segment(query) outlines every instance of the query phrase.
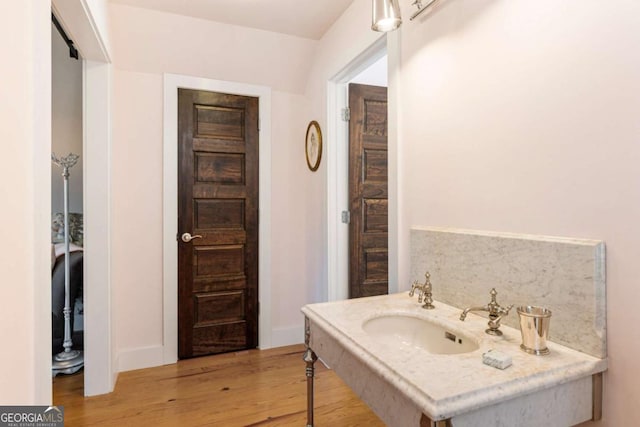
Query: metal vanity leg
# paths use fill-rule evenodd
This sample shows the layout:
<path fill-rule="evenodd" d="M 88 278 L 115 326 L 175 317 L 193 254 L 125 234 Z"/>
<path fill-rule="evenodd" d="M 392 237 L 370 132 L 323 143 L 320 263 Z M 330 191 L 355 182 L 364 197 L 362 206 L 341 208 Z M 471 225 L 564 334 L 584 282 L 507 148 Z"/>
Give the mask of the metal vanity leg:
<path fill-rule="evenodd" d="M 305 316 L 305 343 L 306 349 L 302 359 L 306 364 L 307 390 L 307 422 L 306 427 L 313 427 L 314 423 L 313 416 L 314 418 L 314 391 L 313 387 L 314 379 L 314 365 L 317 359 L 317 356 L 309 346 L 310 338 L 310 328 L 309 321 Z"/>
<path fill-rule="evenodd" d="M 451 419 L 442 420 L 438 421 L 432 421 L 430 417 L 429 417 L 424 414 L 423 413 L 420 422 L 420 427 L 451 427 Z"/>
<path fill-rule="evenodd" d="M 592 410 L 592 420 L 595 421 L 601 420 L 602 416 L 603 390 L 603 372 L 592 375 L 592 391 L 593 395 Z"/>

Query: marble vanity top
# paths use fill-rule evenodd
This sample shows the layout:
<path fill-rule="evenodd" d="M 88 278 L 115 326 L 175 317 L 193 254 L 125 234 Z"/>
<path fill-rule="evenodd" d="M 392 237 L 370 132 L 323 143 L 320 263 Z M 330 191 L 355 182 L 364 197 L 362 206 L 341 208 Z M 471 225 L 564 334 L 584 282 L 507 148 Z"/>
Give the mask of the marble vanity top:
<path fill-rule="evenodd" d="M 314 326 L 320 328 L 363 363 L 412 401 L 434 420 L 448 419 L 463 413 L 537 391 L 546 389 L 604 371 L 607 367 L 607 361 L 564 347 L 553 342 L 553 317 L 551 321 L 548 345 L 551 353 L 546 356 L 532 356 L 520 350 L 521 337 L 519 330 L 502 324 L 503 336 L 498 337 L 485 334 L 488 318 L 470 313 L 464 322 L 458 320 L 462 310 L 436 301 L 434 310 L 422 309 L 416 298 L 411 298 L 405 293 L 307 305 L 301 310 Z M 452 355 L 431 354 L 419 348 L 409 347 L 399 348 L 375 338 L 363 330 L 363 323 L 371 318 L 390 315 L 405 315 L 424 318 L 432 322 L 443 326 L 453 333 L 459 332 L 478 340 L 479 349 L 471 352 Z M 482 354 L 491 349 L 502 351 L 512 357 L 512 365 L 503 371 L 482 363 Z M 322 359 L 322 352 L 315 349 L 312 334 L 311 347 Z M 517 316 L 515 309 L 508 316 Z"/>

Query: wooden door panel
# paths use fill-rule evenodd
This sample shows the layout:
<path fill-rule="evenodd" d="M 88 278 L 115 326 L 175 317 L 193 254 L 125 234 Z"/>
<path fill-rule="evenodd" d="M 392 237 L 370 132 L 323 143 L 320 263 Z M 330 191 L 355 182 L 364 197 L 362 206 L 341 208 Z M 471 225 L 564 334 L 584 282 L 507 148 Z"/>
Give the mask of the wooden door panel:
<path fill-rule="evenodd" d="M 179 241 L 179 358 L 257 347 L 258 245 L 258 98 L 179 89 L 179 232 L 202 236 L 187 243 Z"/>
<path fill-rule="evenodd" d="M 194 225 L 196 229 L 221 229 L 244 230 L 245 224 L 245 203 L 243 199 L 196 199 L 194 202 Z"/>
<path fill-rule="evenodd" d="M 378 182 L 387 183 L 388 178 L 387 171 L 387 149 L 364 149 L 364 160 L 363 164 L 364 168 L 363 175 L 363 180 L 365 184 L 369 182 Z"/>
<path fill-rule="evenodd" d="M 234 351 L 249 347 L 247 340 L 248 330 L 246 321 L 236 321 L 207 326 L 198 326 L 193 328 L 193 343 L 192 356 L 199 356 Z"/>
<path fill-rule="evenodd" d="M 195 326 L 207 326 L 225 321 L 236 321 L 243 320 L 244 316 L 244 301 L 245 295 L 244 290 L 235 290 L 237 291 L 214 293 L 200 293 L 196 295 Z"/>
<path fill-rule="evenodd" d="M 196 124 L 195 128 L 194 137 L 199 138 L 205 137 L 208 138 L 233 139 L 244 142 L 244 128 L 245 116 L 243 108 L 230 108 L 208 105 L 199 105 L 195 104 L 195 120 Z"/>
<path fill-rule="evenodd" d="M 247 285 L 246 277 L 243 274 L 242 276 L 212 277 L 204 277 L 196 278 L 193 282 L 193 292 L 198 294 L 215 292 L 236 290 L 241 289 L 245 289 Z"/>
<path fill-rule="evenodd" d="M 387 199 L 373 199 L 363 198 L 363 216 L 362 233 L 384 233 L 388 232 L 388 203 Z"/>
<path fill-rule="evenodd" d="M 245 245 L 247 242 L 247 236 L 245 231 L 235 230 L 214 230 L 218 232 L 213 233 L 211 229 L 208 230 L 204 229 L 194 228 L 194 232 L 191 234 L 198 234 L 204 237 L 192 241 L 193 247 L 203 247 L 215 245 Z"/>
<path fill-rule="evenodd" d="M 387 250 L 387 236 L 384 235 L 384 233 L 369 233 L 364 236 L 361 240 L 363 246 L 365 247 L 362 252 L 363 256 L 367 250 Z"/>
<path fill-rule="evenodd" d="M 211 139 L 197 138 L 193 138 L 193 147 L 194 151 L 210 152 L 227 153 L 244 153 L 244 145 L 238 141 L 231 140 Z"/>
<path fill-rule="evenodd" d="M 365 95 L 361 102 L 361 107 L 363 111 L 362 126 L 362 133 L 367 136 L 379 136 L 382 141 L 383 139 L 386 146 L 387 132 L 387 109 L 386 88 L 384 88 L 384 98 L 380 97 L 381 92 L 378 87 L 370 86 L 368 88 L 363 85 L 357 85 L 361 88 L 355 88 Z"/>
<path fill-rule="evenodd" d="M 213 247 L 196 247 L 193 259 L 194 273 L 195 278 L 206 276 L 208 277 L 217 276 L 240 275 L 244 274 L 245 261 L 244 256 L 244 245 L 224 246 L 221 245 Z"/>
<path fill-rule="evenodd" d="M 364 200 L 369 199 L 376 199 L 383 200 L 387 199 L 388 195 L 387 188 L 379 185 L 361 185 L 361 195 Z"/>
<path fill-rule="evenodd" d="M 384 294 L 388 293 L 388 199 L 387 178 L 388 174 L 387 159 L 387 99 L 386 88 L 351 84 L 349 88 L 349 103 L 351 114 L 349 130 L 350 135 L 349 140 L 349 191 L 351 218 L 350 229 L 350 279 L 349 288 L 350 298 Z"/>
<path fill-rule="evenodd" d="M 197 182 L 202 183 L 239 184 L 244 184 L 245 180 L 244 172 L 245 158 L 244 154 L 232 153 L 222 153 L 194 152 L 195 158 L 195 178 Z"/>
<path fill-rule="evenodd" d="M 194 198 L 205 199 L 219 198 L 222 199 L 238 198 L 247 199 L 247 191 L 243 188 L 238 188 L 238 186 L 222 185 L 218 185 L 214 186 L 209 184 L 195 183 L 192 190 Z"/>
<path fill-rule="evenodd" d="M 383 281 L 387 279 L 388 251 L 383 249 L 369 249 L 365 251 L 365 281 Z"/>

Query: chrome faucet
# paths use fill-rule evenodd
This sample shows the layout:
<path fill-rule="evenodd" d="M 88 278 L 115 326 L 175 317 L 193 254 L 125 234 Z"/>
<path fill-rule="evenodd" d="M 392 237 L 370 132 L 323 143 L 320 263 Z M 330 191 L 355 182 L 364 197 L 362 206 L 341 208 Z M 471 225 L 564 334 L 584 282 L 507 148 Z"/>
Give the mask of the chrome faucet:
<path fill-rule="evenodd" d="M 432 285 L 430 281 L 430 273 L 426 271 L 425 276 L 425 283 L 420 285 L 418 281 L 414 281 L 412 285 L 411 291 L 409 292 L 409 296 L 412 297 L 417 289 L 419 291 L 418 296 L 418 302 L 421 303 L 424 301 L 422 308 L 427 309 L 433 309 L 436 307 L 433 305 L 432 292 Z"/>
<path fill-rule="evenodd" d="M 511 305 L 506 308 L 500 306 L 496 300 L 497 292 L 494 287 L 490 292 L 491 300 L 485 307 L 470 307 L 465 309 L 460 316 L 460 320 L 464 321 L 467 315 L 471 311 L 485 311 L 489 312 L 489 320 L 488 324 L 489 328 L 484 331 L 488 334 L 498 336 L 502 336 L 502 332 L 499 329 L 501 319 L 508 314 L 513 305 Z"/>

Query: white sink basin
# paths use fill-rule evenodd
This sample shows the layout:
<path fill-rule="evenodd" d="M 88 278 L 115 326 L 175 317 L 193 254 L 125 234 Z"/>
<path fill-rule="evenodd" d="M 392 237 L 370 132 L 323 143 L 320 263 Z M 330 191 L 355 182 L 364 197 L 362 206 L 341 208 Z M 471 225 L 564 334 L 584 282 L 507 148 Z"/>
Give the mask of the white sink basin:
<path fill-rule="evenodd" d="M 475 351 L 479 348 L 478 342 L 468 336 L 421 318 L 401 315 L 390 315 L 372 318 L 364 322 L 363 330 L 373 337 L 379 338 L 384 343 L 402 347 L 412 347 L 419 348 L 433 354 L 457 354 Z"/>

